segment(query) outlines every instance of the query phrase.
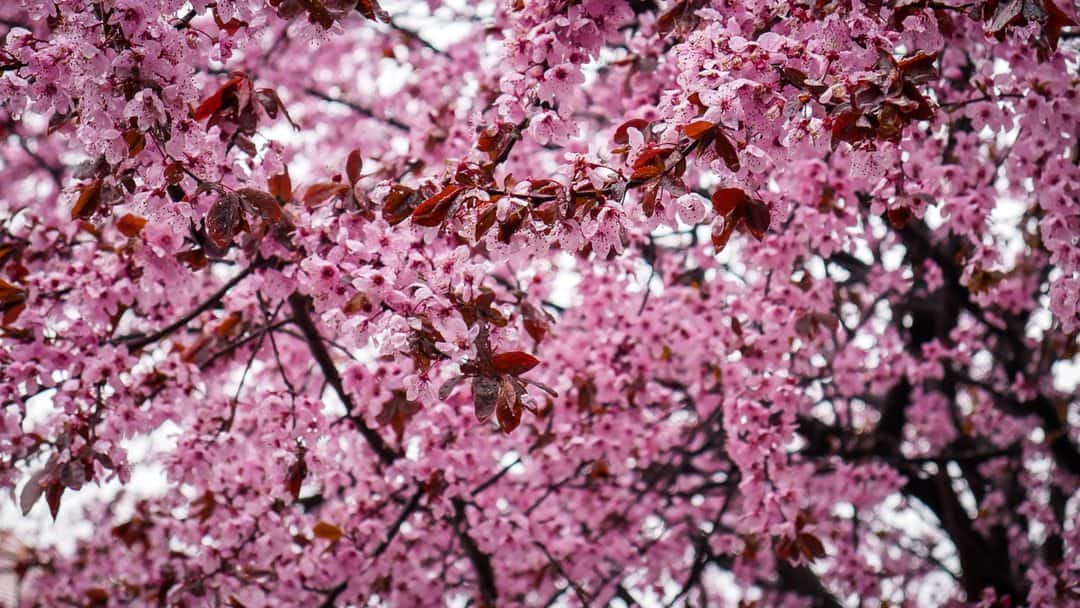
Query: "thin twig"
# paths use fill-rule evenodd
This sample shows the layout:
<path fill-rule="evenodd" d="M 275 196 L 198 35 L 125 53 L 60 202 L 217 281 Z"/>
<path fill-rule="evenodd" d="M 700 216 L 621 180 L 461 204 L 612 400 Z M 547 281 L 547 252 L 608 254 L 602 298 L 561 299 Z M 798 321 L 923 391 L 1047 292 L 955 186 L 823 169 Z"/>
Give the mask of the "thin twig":
<path fill-rule="evenodd" d="M 215 305 L 236 285 L 248 276 L 257 268 L 263 265 L 262 260 L 256 260 L 222 286 L 222 287 L 189 313 L 162 329 L 146 337 L 139 334 L 133 334 L 116 338 L 109 342 L 114 344 L 128 342 L 129 350 L 135 351 L 155 342 L 172 333 Z"/>

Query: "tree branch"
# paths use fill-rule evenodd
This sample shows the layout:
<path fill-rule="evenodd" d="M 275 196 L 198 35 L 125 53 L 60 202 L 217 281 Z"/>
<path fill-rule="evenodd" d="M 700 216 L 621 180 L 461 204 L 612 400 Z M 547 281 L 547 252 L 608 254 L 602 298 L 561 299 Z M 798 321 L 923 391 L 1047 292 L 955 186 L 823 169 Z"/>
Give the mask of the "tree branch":
<path fill-rule="evenodd" d="M 210 308 L 217 305 L 224 296 L 236 285 L 258 268 L 264 265 L 261 260 L 256 260 L 227 282 L 206 300 L 190 312 L 164 328 L 147 336 L 140 334 L 133 334 L 116 338 L 109 342 L 113 344 L 128 342 L 129 350 L 138 350 L 167 336 L 188 323 Z"/>
<path fill-rule="evenodd" d="M 308 94 L 327 102 L 340 104 L 363 116 L 381 121 L 397 129 L 408 132 L 411 128 L 404 123 L 394 118 L 378 116 L 370 109 L 345 99 L 334 97 L 330 95 L 312 87 L 306 87 L 302 90 Z"/>
<path fill-rule="evenodd" d="M 487 606 L 495 607 L 498 594 L 494 572 L 489 555 L 481 551 L 472 538 L 462 526 L 467 520 L 465 509 L 465 503 L 456 497 L 453 501 L 455 512 L 455 517 L 453 522 L 454 530 L 465 553 L 472 564 L 477 577 L 479 590 Z"/>
<path fill-rule="evenodd" d="M 293 313 L 293 317 L 297 325 L 301 330 L 312 354 L 327 381 L 341 400 L 346 410 L 348 418 L 384 464 L 391 464 L 402 455 L 389 447 L 378 433 L 368 426 L 356 412 L 357 409 L 353 400 L 344 389 L 341 377 L 323 340 L 310 315 L 308 298 L 298 293 L 294 293 L 288 297 Z"/>

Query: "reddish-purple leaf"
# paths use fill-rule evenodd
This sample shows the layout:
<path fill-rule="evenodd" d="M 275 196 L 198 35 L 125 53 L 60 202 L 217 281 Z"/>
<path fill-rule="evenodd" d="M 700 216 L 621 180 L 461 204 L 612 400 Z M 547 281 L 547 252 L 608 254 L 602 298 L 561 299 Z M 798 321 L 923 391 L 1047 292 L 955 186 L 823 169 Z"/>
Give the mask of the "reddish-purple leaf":
<path fill-rule="evenodd" d="M 20 507 L 23 515 L 27 515 L 44 491 L 45 488 L 40 483 L 45 477 L 47 471 L 43 469 L 34 474 L 25 484 L 20 495 Z"/>
<path fill-rule="evenodd" d="M 441 385 L 438 393 L 439 399 L 445 401 L 453 392 L 456 387 L 464 378 L 464 376 L 454 376 Z"/>
<path fill-rule="evenodd" d="M 491 202 L 477 212 L 477 217 L 475 231 L 475 240 L 480 241 L 484 236 L 495 224 L 497 217 L 497 205 Z"/>
<path fill-rule="evenodd" d="M 147 219 L 131 214 L 126 214 L 117 221 L 116 227 L 122 234 L 130 238 L 137 236 L 142 229 L 147 224 Z"/>
<path fill-rule="evenodd" d="M 232 92 L 247 78 L 241 75 L 237 75 L 232 77 L 228 80 L 208 98 L 202 102 L 198 108 L 193 113 L 193 118 L 198 121 L 205 119 L 219 110 L 223 104 L 225 95 Z"/>
<path fill-rule="evenodd" d="M 808 533 L 799 533 L 797 541 L 800 551 L 807 560 L 812 562 L 819 558 L 826 557 L 826 552 L 824 546 L 820 539 L 813 535 Z"/>
<path fill-rule="evenodd" d="M 482 422 L 488 419 L 495 411 L 497 396 L 500 389 L 500 384 L 497 378 L 490 376 L 475 376 L 472 381 L 472 388 L 475 414 L 478 420 Z"/>
<path fill-rule="evenodd" d="M 503 432 L 509 434 L 519 426 L 522 413 L 522 406 L 516 389 L 512 381 L 507 377 L 503 377 L 500 384 L 496 401 L 496 416 L 500 427 Z"/>
<path fill-rule="evenodd" d="M 792 561 L 798 558 L 799 550 L 794 540 L 784 537 L 777 541 L 775 548 L 775 552 L 778 559 L 786 561 Z"/>
<path fill-rule="evenodd" d="M 426 200 L 415 208 L 411 217 L 414 224 L 427 227 L 434 227 L 440 225 L 446 218 L 459 193 L 463 191 L 463 187 L 456 185 L 447 185 L 442 191 Z"/>
<path fill-rule="evenodd" d="M 715 191 L 711 198 L 712 205 L 715 213 L 721 216 L 728 216 L 733 214 L 740 209 L 748 198 L 746 194 L 742 189 L 736 188 L 722 188 Z"/>
<path fill-rule="evenodd" d="M 303 483 L 308 473 L 308 469 L 305 461 L 303 457 L 298 457 L 296 461 L 290 466 L 285 479 L 287 492 L 292 496 L 294 500 L 298 498 Z"/>
<path fill-rule="evenodd" d="M 366 19 L 381 21 L 385 23 L 390 23 L 391 19 L 390 15 L 380 6 L 377 0 L 357 0 L 355 6 L 357 11 L 361 13 Z"/>
<path fill-rule="evenodd" d="M 710 121 L 704 120 L 697 120 L 683 126 L 682 129 L 685 135 L 690 138 L 696 140 L 700 138 L 705 134 L 714 128 L 716 124 Z"/>
<path fill-rule="evenodd" d="M 937 59 L 937 52 L 932 52 L 921 51 L 911 56 L 902 59 L 897 62 L 898 67 L 905 79 L 914 84 L 921 84 L 930 80 L 936 72 L 935 63 Z"/>
<path fill-rule="evenodd" d="M 279 221 L 282 216 L 282 210 L 277 198 L 271 193 L 252 188 L 238 189 L 238 193 L 246 206 L 253 212 L 257 214 L 263 219 L 271 223 Z"/>
<path fill-rule="evenodd" d="M 512 351 L 495 355 L 492 359 L 492 362 L 496 371 L 503 374 L 520 375 L 532 369 L 540 363 L 538 359 L 527 353 L 520 351 Z"/>
<path fill-rule="evenodd" d="M 734 145 L 721 128 L 716 131 L 716 137 L 714 143 L 714 149 L 719 157 L 723 160 L 726 166 L 733 172 L 737 172 L 741 166 L 737 151 Z"/>
<path fill-rule="evenodd" d="M 342 196 L 349 192 L 350 188 L 347 184 L 332 182 L 323 182 L 314 184 L 308 188 L 303 197 L 304 204 L 309 207 L 315 207 L 332 198 Z"/>
<path fill-rule="evenodd" d="M 62 495 L 65 489 L 65 486 L 57 482 L 49 486 L 45 492 L 47 504 L 48 504 L 52 518 L 55 522 L 60 507 Z"/>
<path fill-rule="evenodd" d="M 82 187 L 80 195 L 72 209 L 71 215 L 72 219 L 88 219 L 93 215 L 100 205 L 103 183 L 101 179 L 97 179 Z"/>
<path fill-rule="evenodd" d="M 215 201 L 208 212 L 205 220 L 208 238 L 218 249 L 225 249 L 230 245 L 236 234 L 240 231 L 242 218 L 240 197 L 234 193 L 226 193 Z"/>
<path fill-rule="evenodd" d="M 913 217 L 911 209 L 905 206 L 888 209 L 886 213 L 888 219 L 891 225 L 898 230 L 900 230 L 906 227 Z"/>
<path fill-rule="evenodd" d="M 337 542 L 343 536 L 343 532 L 339 527 L 324 521 L 317 522 L 312 530 L 314 536 L 327 540 L 333 543 Z"/>
<path fill-rule="evenodd" d="M 382 425 L 390 425 L 400 442 L 408 422 L 421 408 L 420 403 L 407 399 L 405 391 L 399 389 L 394 390 L 390 399 L 385 402 L 375 420 Z"/>
<path fill-rule="evenodd" d="M 287 168 L 282 173 L 274 175 L 268 178 L 268 186 L 269 192 L 279 200 L 285 202 L 292 200 L 293 196 L 292 189 L 291 180 L 289 176 Z"/>
<path fill-rule="evenodd" d="M 390 188 L 390 191 L 383 202 L 382 216 L 390 225 L 397 225 L 410 217 L 417 204 L 420 195 L 413 189 L 402 185 L 396 184 Z"/>
<path fill-rule="evenodd" d="M 16 305 L 22 303 L 26 298 L 26 291 L 8 283 L 0 278 L 0 306 L 5 308 L 12 305 Z"/>
<path fill-rule="evenodd" d="M 730 219 L 723 218 L 719 218 L 714 222 L 711 237 L 715 253 L 720 253 L 726 246 L 734 230 L 736 222 Z"/>
<path fill-rule="evenodd" d="M 349 181 L 349 183 L 354 185 L 361 179 L 363 164 L 363 156 L 359 150 L 353 150 L 348 156 L 346 163 L 346 175 Z"/>
<path fill-rule="evenodd" d="M 626 121 L 619 126 L 614 133 L 613 138 L 615 142 L 622 145 L 626 145 L 629 140 L 628 130 L 632 128 L 644 132 L 650 123 L 647 120 L 638 118 Z"/>
<path fill-rule="evenodd" d="M 762 240 L 769 227 L 771 220 L 771 216 L 770 211 L 767 205 L 761 201 L 756 199 L 747 199 L 745 207 L 744 220 L 744 224 L 748 232 L 758 241 Z"/>

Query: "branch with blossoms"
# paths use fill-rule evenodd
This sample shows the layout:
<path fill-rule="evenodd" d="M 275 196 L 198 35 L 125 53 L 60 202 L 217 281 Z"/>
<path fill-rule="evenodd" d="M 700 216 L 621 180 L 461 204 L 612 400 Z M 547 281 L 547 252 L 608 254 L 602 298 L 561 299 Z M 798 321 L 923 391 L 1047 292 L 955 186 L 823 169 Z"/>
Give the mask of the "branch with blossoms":
<path fill-rule="evenodd" d="M 425 604 L 437 600 L 492 605 L 659 603 L 902 604 L 927 598 L 954 604 L 1058 606 L 1078 597 L 1070 565 L 1080 541 L 1070 519 L 1080 461 L 1074 398 L 1060 371 L 1076 359 L 1080 257 L 1075 256 L 1077 151 L 1074 14 L 1054 0 L 768 3 L 600 0 L 384 7 L 369 0 L 240 0 L 180 8 L 159 0 L 84 2 L 2 5 L 0 193 L 0 479 L 26 516 L 88 522 L 70 553 L 42 543 L 16 558 L 21 600 L 43 604 Z M 166 482 L 159 495 L 98 501 L 93 486 L 115 481 L 133 496 L 147 464 Z M 131 440 L 154 444 L 142 457 Z"/>

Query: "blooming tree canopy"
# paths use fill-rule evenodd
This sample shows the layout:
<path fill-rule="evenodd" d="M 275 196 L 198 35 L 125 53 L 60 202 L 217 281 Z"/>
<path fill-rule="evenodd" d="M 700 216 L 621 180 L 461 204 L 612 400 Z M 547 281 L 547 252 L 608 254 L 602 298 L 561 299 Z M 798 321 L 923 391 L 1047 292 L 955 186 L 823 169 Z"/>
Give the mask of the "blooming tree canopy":
<path fill-rule="evenodd" d="M 369 0 L 11 0 L 0 4 L 0 483 L 27 516 L 77 514 L 90 528 L 65 547 L 28 537 L 6 557 L 25 605 L 455 605 L 1064 606 L 1080 601 L 1080 405 L 1075 382 L 1080 324 L 1080 84 L 1076 6 L 1061 0 L 527 0 L 397 2 Z M 160 492 L 129 483 L 133 472 L 157 466 Z"/>

